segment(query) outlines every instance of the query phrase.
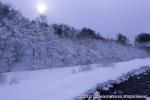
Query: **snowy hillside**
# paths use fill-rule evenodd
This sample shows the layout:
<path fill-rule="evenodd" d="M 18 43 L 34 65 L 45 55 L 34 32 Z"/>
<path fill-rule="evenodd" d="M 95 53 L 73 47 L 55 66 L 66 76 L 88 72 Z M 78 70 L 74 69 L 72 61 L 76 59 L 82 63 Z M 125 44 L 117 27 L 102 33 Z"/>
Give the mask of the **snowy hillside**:
<path fill-rule="evenodd" d="M 127 74 L 127 73 L 141 68 L 144 66 L 149 66 L 150 64 L 150 59 L 138 59 L 126 62 L 122 62 L 113 64 L 106 67 L 101 67 L 101 65 L 91 65 L 90 70 L 86 71 L 77 70 L 81 68 L 84 66 L 79 66 L 67 68 L 57 68 L 46 70 L 35 71 L 15 72 L 5 73 L 6 79 L 7 77 L 6 83 L 0 86 L 0 98 L 3 100 L 54 100 L 73 100 L 76 96 L 80 96 L 84 94 L 87 91 L 94 88 L 98 84 L 106 82 L 110 80 L 116 80 L 121 76 Z"/>
<path fill-rule="evenodd" d="M 121 61 L 125 61 L 137 58 L 142 58 L 147 57 L 147 53 L 143 50 L 139 49 L 139 48 L 127 45 L 123 45 L 115 42 L 108 39 L 105 39 L 97 35 L 97 33 L 92 30 L 78 30 L 74 28 L 67 25 L 58 25 L 56 24 L 48 25 L 47 21 L 45 16 L 41 16 L 31 21 L 21 15 L 21 13 L 15 10 L 7 8 L 10 7 L 3 8 L 2 4 L 0 4 L 1 9 L 3 13 L 0 16 L 0 72 L 10 71 L 23 70 L 41 69 L 45 68 L 64 67 L 66 66 L 83 65 L 99 63 L 105 63 L 105 62 L 109 63 Z M 8 9 L 8 13 L 4 10 Z"/>
<path fill-rule="evenodd" d="M 102 88 L 108 89 L 110 85 L 110 81 L 117 82 L 121 82 L 125 80 L 130 80 L 128 76 L 130 74 L 134 76 L 136 74 L 142 73 L 148 69 L 150 69 L 150 34 L 148 33 L 142 34 L 136 37 L 134 43 L 129 40 L 126 36 L 119 32 L 115 39 L 113 38 L 108 38 L 101 36 L 101 34 L 97 32 L 92 29 L 88 28 L 77 29 L 71 26 L 64 24 L 56 24 L 48 23 L 47 17 L 40 13 L 38 17 L 32 20 L 24 17 L 21 12 L 17 11 L 14 7 L 8 4 L 3 4 L 0 0 L 0 100 L 70 100 L 81 99 L 78 97 L 85 95 L 94 90 L 93 94 L 94 93 L 97 85 L 102 86 Z M 142 82 L 150 79 L 144 80 L 143 78 Z M 136 81 L 132 83 L 140 83 Z M 107 83 L 107 87 L 105 83 Z"/>

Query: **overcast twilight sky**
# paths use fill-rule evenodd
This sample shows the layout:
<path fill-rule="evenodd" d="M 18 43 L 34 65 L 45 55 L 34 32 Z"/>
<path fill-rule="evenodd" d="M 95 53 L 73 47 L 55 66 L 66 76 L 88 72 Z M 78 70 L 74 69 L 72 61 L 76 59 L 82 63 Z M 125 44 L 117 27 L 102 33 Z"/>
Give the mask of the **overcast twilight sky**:
<path fill-rule="evenodd" d="M 9 2 L 17 9 L 21 11 L 23 15 L 31 19 L 37 18 L 36 17 L 40 14 L 37 10 L 37 6 L 39 2 L 43 2 L 47 6 L 47 10 L 44 14 L 48 17 L 49 23 L 63 23 L 71 25 L 77 28 L 88 27 L 89 27 L 95 30 L 104 35 L 109 37 L 114 36 L 118 33 L 122 33 L 128 36 L 132 36 L 132 37 L 142 32 L 149 32 L 150 34 L 150 0 L 0 0 L 4 2 Z"/>

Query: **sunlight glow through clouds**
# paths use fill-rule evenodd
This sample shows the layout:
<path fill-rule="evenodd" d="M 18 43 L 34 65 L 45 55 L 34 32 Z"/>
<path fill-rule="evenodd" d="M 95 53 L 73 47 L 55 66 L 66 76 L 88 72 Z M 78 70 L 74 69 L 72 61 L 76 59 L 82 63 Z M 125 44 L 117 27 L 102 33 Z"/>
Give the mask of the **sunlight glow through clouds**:
<path fill-rule="evenodd" d="M 48 9 L 46 4 L 43 2 L 38 2 L 37 6 L 37 10 L 39 14 L 44 14 L 47 10 Z"/>

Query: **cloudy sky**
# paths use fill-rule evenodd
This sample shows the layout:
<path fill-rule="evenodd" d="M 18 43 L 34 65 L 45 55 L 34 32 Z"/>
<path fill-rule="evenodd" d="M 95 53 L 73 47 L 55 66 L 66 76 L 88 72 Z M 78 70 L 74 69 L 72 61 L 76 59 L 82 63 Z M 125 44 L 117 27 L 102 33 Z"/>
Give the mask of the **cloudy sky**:
<path fill-rule="evenodd" d="M 47 6 L 48 10 L 44 14 L 48 17 L 49 23 L 63 23 L 71 25 L 77 27 L 75 28 L 89 27 L 93 29 L 106 36 L 114 36 L 118 33 L 122 33 L 132 37 L 142 32 L 149 32 L 150 34 L 150 0 L 1 0 L 5 2 L 10 2 L 14 7 L 22 12 L 24 16 L 28 17 L 28 18 L 32 19 L 36 18 L 39 14 L 36 8 L 39 1 L 44 2 Z"/>

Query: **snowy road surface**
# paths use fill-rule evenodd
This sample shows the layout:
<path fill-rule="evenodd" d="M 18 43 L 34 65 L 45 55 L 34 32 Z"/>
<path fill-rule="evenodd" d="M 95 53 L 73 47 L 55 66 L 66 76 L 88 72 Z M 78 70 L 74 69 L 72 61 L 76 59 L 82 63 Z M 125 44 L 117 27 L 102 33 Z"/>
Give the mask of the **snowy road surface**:
<path fill-rule="evenodd" d="M 8 79 L 8 83 L 1 86 L 0 87 L 0 100 L 72 100 L 75 98 L 74 97 L 82 95 L 85 92 L 95 87 L 97 84 L 105 82 L 109 80 L 115 80 L 124 74 L 125 74 L 136 69 L 140 69 L 141 67 L 146 65 L 150 65 L 150 59 L 146 58 L 148 59 L 138 59 L 126 62 L 122 62 L 111 65 L 108 67 L 99 67 L 102 65 L 98 65 L 100 66 L 89 71 L 73 73 L 73 68 L 75 71 L 76 67 L 54 69 L 44 70 L 34 71 L 18 72 L 6 73 Z M 18 84 L 13 84 L 16 83 Z"/>

